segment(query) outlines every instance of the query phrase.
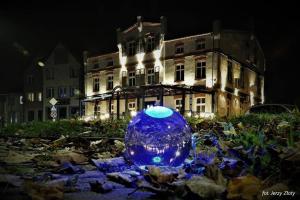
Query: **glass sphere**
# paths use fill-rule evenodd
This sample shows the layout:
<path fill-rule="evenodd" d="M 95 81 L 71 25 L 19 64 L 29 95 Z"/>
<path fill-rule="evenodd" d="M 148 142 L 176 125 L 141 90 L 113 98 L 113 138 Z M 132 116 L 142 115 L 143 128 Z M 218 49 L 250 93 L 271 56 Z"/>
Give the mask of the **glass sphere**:
<path fill-rule="evenodd" d="M 160 106 L 155 106 L 143 110 L 137 113 L 137 114 L 129 123 L 125 137 L 126 155 L 135 165 L 140 166 L 150 165 L 163 166 L 178 166 L 182 164 L 189 154 L 191 142 L 191 130 L 183 116 L 177 112 L 169 108 Z"/>

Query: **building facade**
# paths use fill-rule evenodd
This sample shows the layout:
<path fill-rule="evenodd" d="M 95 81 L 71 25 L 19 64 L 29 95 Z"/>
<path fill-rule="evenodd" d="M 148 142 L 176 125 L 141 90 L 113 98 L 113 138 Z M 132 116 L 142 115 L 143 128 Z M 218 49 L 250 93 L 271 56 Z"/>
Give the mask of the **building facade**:
<path fill-rule="evenodd" d="M 43 119 L 43 70 L 42 66 L 39 65 L 39 61 L 38 59 L 34 59 L 31 65 L 25 70 L 24 75 L 24 79 L 23 83 L 24 87 L 23 89 L 24 93 L 24 100 L 23 98 L 24 106 L 24 120 L 25 122 L 36 121 L 42 121 Z"/>
<path fill-rule="evenodd" d="M 17 93 L 0 94 L 0 128 L 9 124 L 22 123 L 23 121 L 24 116 L 23 103 L 23 97 L 22 93 L 16 92 Z"/>
<path fill-rule="evenodd" d="M 52 105 L 49 103 L 50 99 L 54 98 L 59 102 L 55 105 L 57 109 L 57 119 L 65 119 L 79 116 L 82 91 L 83 80 L 82 80 L 81 76 L 83 73 L 82 66 L 68 50 L 62 44 L 58 44 L 46 60 L 43 69 L 43 93 L 42 97 L 43 101 L 43 120 L 49 120 L 53 118 L 50 115 Z"/>
<path fill-rule="evenodd" d="M 90 57 L 85 56 L 85 115 L 92 117 L 106 118 L 111 114 L 118 112 L 124 114 L 144 108 L 152 104 L 159 104 L 179 110 L 184 114 L 206 116 L 218 115 L 223 117 L 242 114 L 252 105 L 264 102 L 264 82 L 265 60 L 263 52 L 257 39 L 251 31 L 224 30 L 218 21 L 213 22 L 213 32 L 166 40 L 166 19 L 162 16 L 159 23 L 145 22 L 139 17 L 134 25 L 123 31 L 117 30 L 118 51 L 108 54 Z M 133 93 L 121 95 L 121 90 L 133 91 Z M 158 85 L 161 90 L 152 90 Z M 116 91 L 118 95 L 113 95 Z"/>

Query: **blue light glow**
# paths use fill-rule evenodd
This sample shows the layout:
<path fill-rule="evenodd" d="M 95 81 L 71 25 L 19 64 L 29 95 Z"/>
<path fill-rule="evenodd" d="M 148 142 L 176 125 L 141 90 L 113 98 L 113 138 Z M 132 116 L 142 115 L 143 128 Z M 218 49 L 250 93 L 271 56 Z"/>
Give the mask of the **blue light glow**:
<path fill-rule="evenodd" d="M 170 109 L 165 107 L 159 106 L 153 106 L 155 107 L 150 107 L 144 111 L 146 112 L 145 113 L 150 116 L 156 118 L 165 118 L 171 116 L 173 113 L 174 112 Z"/>
<path fill-rule="evenodd" d="M 161 158 L 158 156 L 154 157 L 153 157 L 152 161 L 155 163 L 160 163 L 161 162 Z"/>
<path fill-rule="evenodd" d="M 136 116 L 129 123 L 125 137 L 126 153 L 126 157 L 132 161 L 135 165 L 140 166 L 152 165 L 163 166 L 178 166 L 182 164 L 189 154 L 191 143 L 191 130 L 186 121 L 179 113 L 169 108 L 159 106 L 155 107 L 151 107 L 145 110 L 138 112 Z"/>

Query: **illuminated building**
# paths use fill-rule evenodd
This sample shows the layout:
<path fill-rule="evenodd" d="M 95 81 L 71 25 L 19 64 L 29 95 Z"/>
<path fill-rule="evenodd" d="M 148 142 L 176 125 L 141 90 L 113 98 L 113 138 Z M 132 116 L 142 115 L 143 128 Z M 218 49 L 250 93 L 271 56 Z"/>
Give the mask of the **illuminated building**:
<path fill-rule="evenodd" d="M 214 22 L 212 32 L 167 40 L 166 19 L 162 16 L 159 23 L 143 22 L 142 17 L 137 17 L 137 21 L 134 25 L 123 31 L 117 29 L 117 43 L 118 51 L 104 55 L 94 56 L 84 55 L 85 77 L 85 113 L 86 117 L 106 118 L 117 113 L 126 114 L 145 108 L 150 105 L 157 104 L 176 109 L 187 115 L 208 117 L 217 114 L 221 116 L 238 115 L 242 113 L 252 105 L 264 102 L 264 82 L 265 58 L 257 39 L 251 31 L 222 30 L 219 20 Z"/>

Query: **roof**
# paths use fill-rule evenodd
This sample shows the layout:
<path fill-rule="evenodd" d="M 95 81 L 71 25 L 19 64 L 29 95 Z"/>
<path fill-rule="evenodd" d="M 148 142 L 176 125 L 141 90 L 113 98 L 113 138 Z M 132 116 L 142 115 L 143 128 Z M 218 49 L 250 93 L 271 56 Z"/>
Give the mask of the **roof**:
<path fill-rule="evenodd" d="M 186 36 L 178 38 L 166 40 L 163 41 L 166 42 L 171 42 L 179 40 L 191 39 L 191 38 L 204 36 L 213 34 L 210 32 L 208 33 L 198 34 L 196 35 Z"/>
<path fill-rule="evenodd" d="M 103 54 L 101 55 L 87 58 L 87 62 L 94 62 L 94 61 L 105 57 L 114 56 L 112 55 L 117 54 L 120 52 L 115 52 L 111 53 Z"/>
<path fill-rule="evenodd" d="M 147 27 L 156 26 L 160 26 L 161 24 L 160 23 L 146 22 L 141 22 L 143 26 L 149 26 Z M 138 23 L 135 23 L 135 24 L 131 26 L 125 30 L 124 29 L 123 33 L 127 33 L 133 30 L 138 27 Z"/>

